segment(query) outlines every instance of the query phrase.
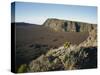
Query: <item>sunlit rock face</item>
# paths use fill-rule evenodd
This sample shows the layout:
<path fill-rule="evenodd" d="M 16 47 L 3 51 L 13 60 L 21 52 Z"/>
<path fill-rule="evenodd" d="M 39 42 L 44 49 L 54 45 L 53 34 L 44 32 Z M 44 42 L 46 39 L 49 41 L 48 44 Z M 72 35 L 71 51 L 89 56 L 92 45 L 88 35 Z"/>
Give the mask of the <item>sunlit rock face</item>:
<path fill-rule="evenodd" d="M 89 36 L 88 37 L 85 41 L 78 45 L 81 47 L 82 46 L 87 47 L 94 46 L 92 47 L 97 47 L 97 30 L 95 28 L 93 31 L 92 29 L 89 33 Z"/>
<path fill-rule="evenodd" d="M 81 22 L 77 22 L 73 21 L 63 20 L 51 18 L 50 18 L 48 19 L 47 19 L 43 25 L 47 27 L 49 27 L 54 30 L 57 31 L 71 32 L 90 32 L 91 30 L 96 29 L 97 25 L 95 24 L 85 23 Z"/>

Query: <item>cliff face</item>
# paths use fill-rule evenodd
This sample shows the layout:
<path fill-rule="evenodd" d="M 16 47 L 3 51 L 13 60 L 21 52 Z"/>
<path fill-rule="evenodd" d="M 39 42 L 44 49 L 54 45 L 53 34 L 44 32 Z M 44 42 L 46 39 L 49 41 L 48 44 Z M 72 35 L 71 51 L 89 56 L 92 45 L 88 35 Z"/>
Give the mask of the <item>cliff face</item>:
<path fill-rule="evenodd" d="M 54 19 L 50 18 L 52 19 L 47 19 L 43 25 L 47 27 L 51 27 L 49 28 L 56 30 L 54 31 L 58 31 L 71 32 L 90 32 L 92 30 L 97 28 L 97 25 L 96 24 L 92 24 L 80 22 L 70 21 L 57 19 Z"/>

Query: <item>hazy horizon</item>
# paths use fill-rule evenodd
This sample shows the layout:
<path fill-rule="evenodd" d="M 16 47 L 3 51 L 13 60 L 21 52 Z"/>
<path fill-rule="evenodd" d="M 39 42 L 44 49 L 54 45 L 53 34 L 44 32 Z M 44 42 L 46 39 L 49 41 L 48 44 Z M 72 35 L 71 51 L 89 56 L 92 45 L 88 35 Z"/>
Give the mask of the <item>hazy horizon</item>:
<path fill-rule="evenodd" d="M 83 22 L 97 24 L 97 7 L 91 6 L 86 6 L 70 5 L 54 4 L 37 3 L 26 2 L 15 2 L 15 11 L 16 12 L 12 11 L 12 19 L 13 17 L 14 12 L 15 14 L 15 22 L 22 22 L 36 24 L 43 24 L 45 21 L 46 20 L 49 18 L 54 18 L 66 20 L 73 21 Z M 12 10 L 14 9 L 12 6 Z"/>

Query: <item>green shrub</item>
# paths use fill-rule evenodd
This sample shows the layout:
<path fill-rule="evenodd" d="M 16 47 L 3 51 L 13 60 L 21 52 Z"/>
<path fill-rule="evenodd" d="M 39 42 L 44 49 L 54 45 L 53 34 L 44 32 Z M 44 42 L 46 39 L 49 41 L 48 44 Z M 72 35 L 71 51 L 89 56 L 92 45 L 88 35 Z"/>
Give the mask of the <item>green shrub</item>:
<path fill-rule="evenodd" d="M 65 42 L 64 44 L 64 48 L 66 48 L 70 47 L 71 42 L 70 44 L 70 42 Z"/>
<path fill-rule="evenodd" d="M 27 70 L 27 65 L 26 64 L 22 64 L 19 68 L 17 72 L 20 73 L 26 72 Z"/>

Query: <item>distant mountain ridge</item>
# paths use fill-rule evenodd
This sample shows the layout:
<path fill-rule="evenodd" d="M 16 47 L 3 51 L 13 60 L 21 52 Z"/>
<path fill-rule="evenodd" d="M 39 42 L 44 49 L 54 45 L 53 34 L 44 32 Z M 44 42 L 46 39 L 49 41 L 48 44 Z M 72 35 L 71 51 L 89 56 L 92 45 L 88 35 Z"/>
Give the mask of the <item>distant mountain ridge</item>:
<path fill-rule="evenodd" d="M 97 28 L 97 24 L 93 24 L 82 22 L 70 21 L 66 20 L 62 20 L 54 18 L 50 18 L 48 19 L 44 22 L 43 26 L 50 27 L 50 28 L 56 30 L 54 31 L 58 31 L 71 32 L 90 32 L 92 30 Z"/>

